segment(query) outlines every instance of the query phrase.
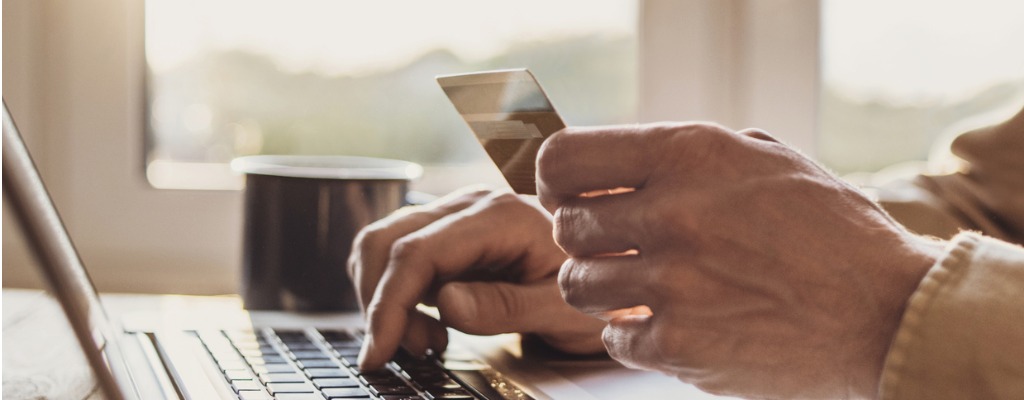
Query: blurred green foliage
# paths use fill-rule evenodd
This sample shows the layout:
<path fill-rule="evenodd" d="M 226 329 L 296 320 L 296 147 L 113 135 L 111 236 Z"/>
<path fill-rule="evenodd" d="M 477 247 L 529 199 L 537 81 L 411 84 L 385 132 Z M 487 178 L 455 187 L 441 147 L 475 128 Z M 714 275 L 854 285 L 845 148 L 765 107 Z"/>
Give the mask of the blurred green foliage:
<path fill-rule="evenodd" d="M 592 125 L 636 122 L 637 63 L 635 38 L 595 35 L 554 41 L 521 43 L 490 59 L 466 61 L 445 50 L 435 50 L 400 68 L 356 76 L 330 76 L 314 73 L 286 73 L 267 56 L 240 52 L 215 52 L 158 76 L 150 76 L 150 157 L 181 161 L 226 162 L 235 157 L 252 154 L 342 154 L 406 159 L 426 164 L 464 163 L 482 161 L 486 156 L 433 79 L 437 75 L 493 69 L 529 67 L 536 75 L 569 125 Z M 818 158 L 838 172 L 874 171 L 902 161 L 925 160 L 934 141 L 958 121 L 1018 102 L 1024 97 L 1024 80 L 997 85 L 966 98 L 951 100 L 929 100 L 898 104 L 881 101 L 854 100 L 827 86 L 821 93 Z M 189 114 L 197 108 L 201 111 L 191 124 Z"/>
<path fill-rule="evenodd" d="M 428 164 L 469 162 L 485 158 L 485 154 L 437 85 L 435 75 L 493 69 L 527 67 L 533 71 L 569 124 L 584 125 L 635 122 L 636 94 L 636 67 L 635 44 L 633 38 L 589 36 L 553 42 L 522 43 L 493 58 L 474 62 L 466 61 L 443 49 L 430 52 L 401 68 L 358 76 L 328 76 L 312 73 L 289 73 L 281 70 L 267 56 L 238 52 L 214 52 L 165 74 L 150 77 L 151 116 L 150 120 L 151 156 L 182 161 L 225 162 L 236 156 L 252 154 L 338 154 L 400 158 Z M 189 113 L 197 107 L 202 111 L 199 122 L 189 122 Z"/>

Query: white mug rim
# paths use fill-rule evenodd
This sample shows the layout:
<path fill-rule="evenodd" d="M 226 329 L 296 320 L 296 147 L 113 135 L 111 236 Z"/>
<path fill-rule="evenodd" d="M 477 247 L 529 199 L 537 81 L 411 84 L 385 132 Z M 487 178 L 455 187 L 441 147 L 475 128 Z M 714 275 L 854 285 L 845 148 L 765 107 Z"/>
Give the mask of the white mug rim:
<path fill-rule="evenodd" d="M 301 178 L 359 180 L 414 180 L 421 176 L 423 170 L 420 165 L 409 161 L 372 157 L 325 155 L 256 155 L 236 158 L 230 162 L 232 170 L 246 174 Z"/>

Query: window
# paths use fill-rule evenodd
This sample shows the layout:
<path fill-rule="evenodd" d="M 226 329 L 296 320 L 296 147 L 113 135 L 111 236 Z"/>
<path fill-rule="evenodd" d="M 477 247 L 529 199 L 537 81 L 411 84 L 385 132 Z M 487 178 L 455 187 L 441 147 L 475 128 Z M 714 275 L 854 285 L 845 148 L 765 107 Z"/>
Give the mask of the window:
<path fill-rule="evenodd" d="M 610 124 L 636 121 L 636 2 L 614 0 L 553 2 L 538 0 L 483 4 L 472 0 L 343 2 L 330 0 L 268 1 L 220 0 L 204 1 L 146 0 L 146 58 L 149 67 L 148 112 L 149 143 L 147 175 L 153 185 L 164 188 L 236 188 L 240 179 L 226 171 L 226 163 L 236 156 L 255 154 L 339 154 L 407 159 L 427 165 L 428 190 L 439 193 L 472 182 L 501 179 L 432 78 L 437 75 L 488 69 L 528 67 L 537 75 L 565 119 L 571 124 Z M 431 168 L 445 179 L 432 178 Z"/>
<path fill-rule="evenodd" d="M 4 94 L 70 232 L 100 291 L 225 294 L 236 290 L 241 262 L 242 196 L 238 190 L 168 190 L 154 188 L 147 176 L 160 175 L 153 165 L 192 170 L 187 180 L 166 182 L 165 187 L 225 188 L 223 162 L 235 152 L 270 151 L 272 123 L 260 122 L 261 113 L 250 116 L 259 127 L 233 114 L 228 118 L 202 98 L 167 102 L 143 83 L 158 85 L 157 70 L 181 64 L 191 49 L 245 51 L 289 79 L 347 76 L 361 79 L 409 65 L 435 48 L 445 49 L 465 64 L 394 78 L 395 84 L 435 91 L 438 120 L 425 121 L 441 136 L 446 126 L 458 130 L 445 143 L 416 154 L 385 153 L 401 146 L 360 149 L 374 155 L 411 158 L 424 163 L 445 162 L 446 171 L 427 170 L 421 182 L 434 193 L 448 190 L 445 186 L 481 182 L 471 165 L 487 165 L 486 170 L 494 171 L 433 82 L 433 74 L 454 72 L 452 68 L 478 69 L 512 65 L 533 67 L 569 124 L 588 124 L 662 120 L 711 119 L 738 128 L 758 125 L 812 152 L 818 91 L 818 0 L 661 0 L 485 3 L 363 2 L 388 4 L 395 13 L 366 14 L 366 19 L 386 25 L 388 20 L 426 18 L 426 11 L 472 10 L 477 13 L 497 13 L 513 22 L 496 19 L 478 23 L 502 35 L 496 48 L 479 51 L 454 45 L 455 39 L 431 39 L 424 28 L 405 38 L 424 45 L 417 50 L 389 49 L 388 54 L 402 55 L 387 66 L 366 67 L 347 75 L 331 71 L 328 61 L 307 57 L 327 53 L 285 42 L 308 55 L 297 63 L 282 62 L 261 46 L 239 46 L 230 35 L 196 47 L 195 37 L 218 37 L 214 28 L 261 20 L 257 12 L 284 3 L 276 15 L 309 22 L 293 29 L 306 32 L 318 29 L 317 20 L 343 21 L 346 16 L 291 11 L 311 2 L 184 2 L 187 7 L 168 6 L 159 15 L 179 19 L 180 32 L 164 38 L 179 57 L 165 64 L 146 63 L 146 21 L 164 0 L 54 3 L 29 0 L 4 0 Z M 606 47 L 587 78 L 566 77 L 566 72 L 583 73 L 569 62 L 594 48 L 579 46 L 541 52 L 551 63 L 534 62 L 518 50 L 547 38 L 568 39 L 609 38 L 620 47 Z M 10 245 L 19 234 L 4 228 L 4 285 L 39 287 L 24 251 Z M 158 145 L 158 132 L 147 125 L 168 117 L 182 129 L 167 132 L 196 138 L 211 146 Z M 285 35 L 261 36 L 259 31 L 230 31 L 256 37 L 253 42 L 284 41 Z M 389 135 L 398 130 L 410 135 L 419 132 L 381 117 Z M 540 27 L 525 31 L 511 29 L 538 19 L 530 10 L 543 9 Z M 288 151 L 333 152 L 317 141 L 315 147 L 286 147 Z M 600 29 L 576 26 L 583 19 L 603 21 Z M 209 4 L 226 12 L 210 15 L 195 11 Z M 482 29 L 463 26 L 460 35 L 472 38 Z M 422 108 L 393 101 L 396 112 Z M 252 95 L 241 85 L 223 95 Z M 360 32 L 365 41 L 388 31 Z M 277 97 L 288 91 L 267 90 L 262 96 Z M 169 89 L 194 92 L 187 82 Z M 337 118 L 342 108 L 317 113 Z M 335 1 L 322 4 L 342 7 L 356 2 Z M 366 93 L 396 93 L 379 87 Z M 455 17 L 435 24 L 460 24 Z M 212 83 L 231 83 L 224 74 Z M 273 30 L 273 22 L 263 22 L 262 30 Z M 250 141 L 253 130 L 262 133 L 259 140 Z M 292 121 L 309 121 L 288 114 Z M 388 141 L 406 140 L 388 135 Z M 199 23 L 210 19 L 212 28 Z M 335 40 L 319 46 L 333 47 Z"/>
<path fill-rule="evenodd" d="M 1024 52 L 1020 51 L 1024 38 L 1024 26 L 1019 19 L 1024 13 L 1024 3 L 1004 0 L 910 0 L 897 2 L 881 0 L 856 1 L 824 0 L 822 26 L 823 87 L 820 111 L 821 129 L 819 156 L 823 162 L 840 172 L 873 171 L 901 162 L 926 160 L 934 143 L 940 148 L 948 144 L 949 135 L 1009 117 L 1024 105 Z M 963 122 L 977 116 L 986 116 L 988 121 Z"/>

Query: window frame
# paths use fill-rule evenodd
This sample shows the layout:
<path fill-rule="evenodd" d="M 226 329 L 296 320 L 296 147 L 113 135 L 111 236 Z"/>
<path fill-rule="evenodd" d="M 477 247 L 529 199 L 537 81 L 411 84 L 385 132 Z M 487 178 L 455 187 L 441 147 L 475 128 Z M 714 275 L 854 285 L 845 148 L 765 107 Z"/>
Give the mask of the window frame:
<path fill-rule="evenodd" d="M 173 190 L 153 188 L 146 179 L 144 20 L 144 0 L 113 0 L 60 4 L 27 0 L 5 0 L 4 78 L 6 98 L 70 232 L 100 291 L 214 294 L 235 292 L 240 275 L 243 201 L 240 190 Z M 639 121 L 710 119 L 733 128 L 761 127 L 808 153 L 813 154 L 819 84 L 819 0 L 639 0 Z M 41 286 L 14 226 L 4 221 L 4 286 Z"/>

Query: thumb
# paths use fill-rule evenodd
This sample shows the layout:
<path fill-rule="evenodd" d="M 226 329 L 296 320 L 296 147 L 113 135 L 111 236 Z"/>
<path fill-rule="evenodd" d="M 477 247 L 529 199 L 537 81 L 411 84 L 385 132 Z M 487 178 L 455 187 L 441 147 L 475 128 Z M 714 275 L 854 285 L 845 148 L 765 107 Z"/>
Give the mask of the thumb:
<path fill-rule="evenodd" d="M 564 318 L 559 318 L 557 314 L 566 308 L 554 279 L 550 279 L 533 283 L 521 284 L 502 282 L 453 282 L 443 285 L 438 293 L 437 304 L 442 323 L 466 333 L 478 335 L 489 335 L 514 332 L 530 333 L 537 332 L 558 323 L 564 322 Z"/>

